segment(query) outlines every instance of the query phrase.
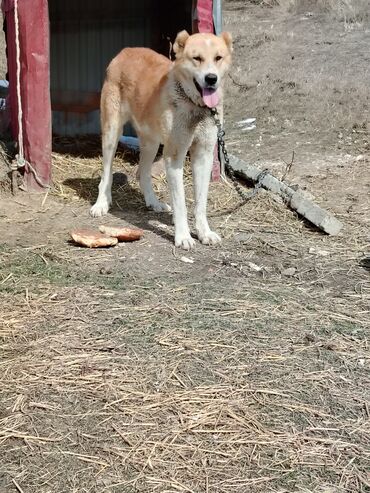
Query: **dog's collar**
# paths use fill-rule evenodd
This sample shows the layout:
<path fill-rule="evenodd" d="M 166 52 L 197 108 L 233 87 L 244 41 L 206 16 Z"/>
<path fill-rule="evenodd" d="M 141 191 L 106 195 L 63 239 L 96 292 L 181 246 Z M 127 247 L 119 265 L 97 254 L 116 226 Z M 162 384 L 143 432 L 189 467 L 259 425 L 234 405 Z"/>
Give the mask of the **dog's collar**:
<path fill-rule="evenodd" d="M 175 82 L 175 90 L 177 95 L 183 99 L 188 101 L 199 108 L 204 109 L 208 108 L 204 105 L 201 105 L 194 102 L 191 97 L 187 94 L 180 82 L 177 79 Z"/>

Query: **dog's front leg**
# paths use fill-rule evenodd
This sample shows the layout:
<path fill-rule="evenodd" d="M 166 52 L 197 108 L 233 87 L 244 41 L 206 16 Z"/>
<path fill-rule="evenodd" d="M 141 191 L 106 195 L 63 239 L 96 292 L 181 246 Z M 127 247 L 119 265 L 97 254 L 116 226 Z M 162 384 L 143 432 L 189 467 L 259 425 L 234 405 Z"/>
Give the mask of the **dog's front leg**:
<path fill-rule="evenodd" d="M 175 245 L 184 249 L 189 250 L 195 246 L 195 240 L 191 237 L 188 224 L 183 179 L 183 167 L 186 154 L 186 150 L 179 151 L 178 149 L 167 152 L 165 148 L 165 155 L 166 173 L 170 191 L 172 204 L 175 229 Z"/>
<path fill-rule="evenodd" d="M 213 156 L 216 135 L 212 135 L 207 141 L 201 139 L 201 141 L 197 139 L 193 142 L 191 149 L 191 158 L 193 174 L 195 207 L 194 211 L 195 215 L 195 225 L 199 240 L 204 244 L 218 244 L 221 240 L 220 236 L 214 232 L 209 227 L 207 217 L 207 200 L 214 155 Z"/>

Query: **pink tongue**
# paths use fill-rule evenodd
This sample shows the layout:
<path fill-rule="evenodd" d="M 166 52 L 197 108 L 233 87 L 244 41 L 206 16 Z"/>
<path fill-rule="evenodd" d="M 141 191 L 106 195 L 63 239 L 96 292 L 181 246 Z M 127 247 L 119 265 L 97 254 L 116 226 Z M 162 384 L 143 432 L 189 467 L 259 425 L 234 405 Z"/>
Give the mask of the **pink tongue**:
<path fill-rule="evenodd" d="M 203 90 L 202 88 L 202 97 L 203 101 L 207 107 L 212 108 L 216 107 L 218 104 L 220 99 L 219 95 L 218 90 L 212 89 L 208 89 L 204 88 Z"/>

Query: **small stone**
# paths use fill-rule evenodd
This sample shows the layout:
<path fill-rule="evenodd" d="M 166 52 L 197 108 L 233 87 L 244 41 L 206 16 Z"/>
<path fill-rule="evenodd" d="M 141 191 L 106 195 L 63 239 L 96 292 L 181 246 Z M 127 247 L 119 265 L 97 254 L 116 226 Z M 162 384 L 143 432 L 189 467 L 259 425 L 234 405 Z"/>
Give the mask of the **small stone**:
<path fill-rule="evenodd" d="M 320 256 L 329 256 L 330 254 L 330 252 L 325 250 L 322 250 L 318 248 L 314 247 L 310 247 L 309 249 L 309 253 L 312 254 Z"/>
<path fill-rule="evenodd" d="M 292 267 L 288 268 L 287 268 L 281 271 L 281 274 L 285 276 L 289 277 L 293 276 L 296 272 L 296 268 Z"/>
<path fill-rule="evenodd" d="M 248 262 L 248 264 L 247 264 L 250 269 L 255 271 L 258 272 L 262 271 L 262 267 L 261 267 L 256 264 L 252 262 Z"/>
<path fill-rule="evenodd" d="M 234 237 L 236 241 L 241 242 L 248 242 L 252 240 L 252 235 L 248 233 L 236 233 Z"/>
<path fill-rule="evenodd" d="M 192 263 L 190 264 L 194 263 L 194 259 L 183 256 L 179 259 L 183 262 L 186 263 Z"/>

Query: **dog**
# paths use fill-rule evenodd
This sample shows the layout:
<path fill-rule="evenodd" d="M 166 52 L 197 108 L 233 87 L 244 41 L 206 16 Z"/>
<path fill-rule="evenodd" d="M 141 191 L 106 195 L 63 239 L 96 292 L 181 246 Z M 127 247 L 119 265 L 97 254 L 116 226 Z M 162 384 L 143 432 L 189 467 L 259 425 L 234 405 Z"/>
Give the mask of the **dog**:
<path fill-rule="evenodd" d="M 223 81 L 231 63 L 232 51 L 232 37 L 227 31 L 219 35 L 200 33 L 190 35 L 184 30 L 177 35 L 173 48 L 175 55 L 174 62 L 148 48 L 125 48 L 109 63 L 101 95 L 101 114 L 103 169 L 97 200 L 91 209 L 91 215 L 97 217 L 107 213 L 111 204 L 112 163 L 124 124 L 129 121 L 133 124 L 140 141 L 139 182 L 147 207 L 159 212 L 171 210 L 170 206 L 159 201 L 154 192 L 152 184 L 151 168 L 160 144 L 163 144 L 163 152 L 173 211 L 176 246 L 188 250 L 196 245 L 191 235 L 188 223 L 183 180 L 183 166 L 188 150 L 191 158 L 194 186 L 195 214 L 195 227 L 198 238 L 203 244 L 218 244 L 221 240 L 220 236 L 210 229 L 206 215 L 208 191 L 217 136 L 217 130 L 211 114 L 211 108 L 217 108 L 222 122 Z"/>

